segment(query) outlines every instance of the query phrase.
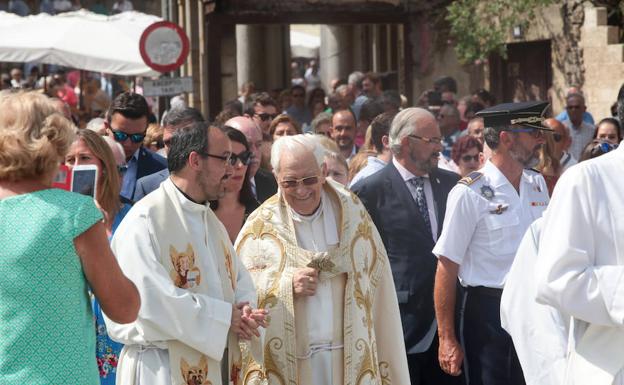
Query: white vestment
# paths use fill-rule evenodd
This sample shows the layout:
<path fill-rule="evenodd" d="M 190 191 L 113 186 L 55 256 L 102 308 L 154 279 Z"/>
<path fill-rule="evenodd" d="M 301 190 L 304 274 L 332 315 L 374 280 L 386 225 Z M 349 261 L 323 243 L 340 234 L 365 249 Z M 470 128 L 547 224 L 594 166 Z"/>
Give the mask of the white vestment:
<path fill-rule="evenodd" d="M 333 373 L 336 368 L 332 368 L 332 351 L 343 349 L 341 341 L 334 341 L 334 304 L 333 291 L 338 290 L 344 294 L 344 277 L 338 276 L 328 280 L 318 281 L 317 289 L 314 296 L 295 299 L 295 308 L 300 306 L 305 307 L 307 320 L 307 334 L 309 346 L 306 352 L 297 356 L 298 360 L 310 360 L 312 378 L 309 384 L 316 385 L 323 385 L 333 383 Z M 312 216 L 302 216 L 290 209 L 298 243 L 304 249 L 316 252 L 326 252 L 332 247 L 336 247 L 339 242 L 336 219 L 333 213 L 335 209 L 331 206 L 330 199 L 324 191 L 319 209 Z M 340 303 L 340 309 L 343 305 L 342 299 L 337 299 Z M 336 378 L 342 378 L 341 372 Z"/>
<path fill-rule="evenodd" d="M 560 385 L 564 379 L 567 354 L 569 317 L 564 315 L 553 307 L 539 303 L 535 300 L 537 289 L 537 285 L 535 281 L 535 265 L 537 258 L 543 218 L 539 218 L 530 226 L 521 242 L 507 277 L 501 300 L 501 326 L 511 335 L 518 358 L 521 364 L 526 384 L 531 385 Z"/>
<path fill-rule="evenodd" d="M 538 300 L 551 305 L 572 317 L 570 349 L 565 384 L 620 385 L 624 383 L 624 145 L 617 149 L 600 157 L 580 163 L 564 173 L 558 182 L 545 218 L 536 268 L 538 288 Z"/>
<path fill-rule="evenodd" d="M 131 324 L 120 325 L 105 318 L 108 332 L 112 339 L 125 344 L 120 357 L 116 383 L 126 385 L 165 385 L 188 382 L 187 378 L 204 369 L 202 384 L 210 382 L 214 385 L 222 383 L 222 361 L 226 347 L 230 350 L 230 365 L 240 365 L 240 358 L 235 358 L 238 349 L 236 336 L 229 333 L 233 302 L 248 301 L 254 306 L 256 293 L 249 274 L 236 256 L 225 229 L 208 206 L 195 203 L 186 198 L 168 178 L 155 192 L 145 197 L 132 208 L 118 228 L 112 242 L 112 248 L 125 275 L 136 285 L 141 297 L 141 305 L 137 320 Z"/>

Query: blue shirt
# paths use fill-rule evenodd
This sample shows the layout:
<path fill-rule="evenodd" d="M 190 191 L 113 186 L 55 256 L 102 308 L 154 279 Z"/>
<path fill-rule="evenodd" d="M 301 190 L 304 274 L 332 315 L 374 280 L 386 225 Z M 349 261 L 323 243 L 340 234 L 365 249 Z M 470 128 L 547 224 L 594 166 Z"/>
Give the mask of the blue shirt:
<path fill-rule="evenodd" d="M 127 169 L 124 175 L 122 185 L 121 191 L 120 195 L 128 199 L 132 199 L 136 185 L 138 170 L 138 161 L 139 153 L 141 149 L 139 148 L 133 155 L 127 163 Z"/>
<path fill-rule="evenodd" d="M 367 163 L 365 167 L 360 170 L 353 178 L 349 184 L 349 188 L 351 188 L 358 182 L 375 173 L 385 167 L 388 164 L 375 156 L 369 156 L 367 159 Z"/>
<path fill-rule="evenodd" d="M 583 121 L 592 125 L 596 125 L 595 124 L 593 117 L 589 112 L 585 111 L 583 114 Z M 557 115 L 555 119 L 561 122 L 566 121 L 564 120 L 569 120 L 568 112 L 564 109 L 561 113 Z"/>

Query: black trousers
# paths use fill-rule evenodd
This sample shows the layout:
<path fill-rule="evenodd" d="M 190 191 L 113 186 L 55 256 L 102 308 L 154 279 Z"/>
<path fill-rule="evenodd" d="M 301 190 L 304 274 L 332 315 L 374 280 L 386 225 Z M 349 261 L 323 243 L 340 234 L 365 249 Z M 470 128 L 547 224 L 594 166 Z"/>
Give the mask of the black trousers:
<path fill-rule="evenodd" d="M 429 349 L 423 353 L 407 354 L 408 364 L 411 382 L 411 385 L 465 385 L 464 376 L 451 376 L 443 372 L 438 361 L 438 348 L 439 344 L 437 332 Z"/>
<path fill-rule="evenodd" d="M 464 293 L 464 302 L 461 327 L 466 364 L 464 370 L 469 385 L 524 385 L 525 383 L 522 371 L 510 335 L 501 327 L 500 316 L 500 298 L 501 290 L 478 287 L 474 288 L 467 288 Z"/>

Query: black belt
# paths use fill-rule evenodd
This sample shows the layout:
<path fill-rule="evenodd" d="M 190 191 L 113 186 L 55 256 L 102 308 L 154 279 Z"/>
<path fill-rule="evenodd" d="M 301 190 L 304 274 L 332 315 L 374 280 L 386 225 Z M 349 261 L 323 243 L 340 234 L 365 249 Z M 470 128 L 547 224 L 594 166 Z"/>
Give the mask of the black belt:
<path fill-rule="evenodd" d="M 466 287 L 467 292 L 472 294 L 489 296 L 492 297 L 501 298 L 503 290 L 504 289 L 492 288 L 483 286 L 469 287 Z"/>

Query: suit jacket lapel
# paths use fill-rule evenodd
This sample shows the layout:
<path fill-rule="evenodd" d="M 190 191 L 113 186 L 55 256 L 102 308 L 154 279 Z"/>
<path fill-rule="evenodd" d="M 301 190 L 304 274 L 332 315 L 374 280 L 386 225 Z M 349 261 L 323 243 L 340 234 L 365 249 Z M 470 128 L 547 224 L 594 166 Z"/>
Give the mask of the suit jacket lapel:
<path fill-rule="evenodd" d="M 437 227 L 438 236 L 441 234 L 445 211 L 446 209 L 446 199 L 439 199 L 440 197 L 444 197 L 441 184 L 438 176 L 436 172 L 430 174 L 430 182 L 432 187 L 433 197 L 434 204 L 436 205 L 435 210 L 437 217 Z"/>

